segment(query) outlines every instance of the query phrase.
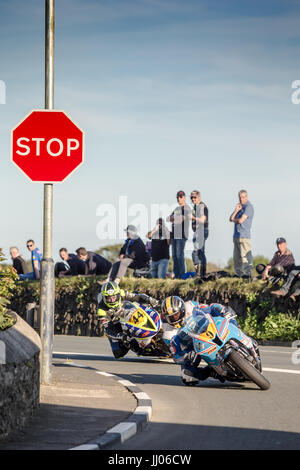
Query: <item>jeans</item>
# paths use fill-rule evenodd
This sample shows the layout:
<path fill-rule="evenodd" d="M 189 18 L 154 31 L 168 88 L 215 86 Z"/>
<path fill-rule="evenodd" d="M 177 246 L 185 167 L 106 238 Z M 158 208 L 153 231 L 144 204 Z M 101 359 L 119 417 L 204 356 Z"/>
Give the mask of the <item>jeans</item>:
<path fill-rule="evenodd" d="M 180 279 L 182 276 L 186 271 L 184 252 L 186 240 L 184 239 L 175 239 L 175 238 L 171 240 L 172 251 L 172 255 L 174 266 L 174 270 L 175 278 L 176 278 Z"/>
<path fill-rule="evenodd" d="M 169 263 L 169 259 L 160 259 L 162 260 L 154 261 L 152 260 L 150 269 L 150 273 L 152 278 L 161 278 L 165 279 Z"/>
<path fill-rule="evenodd" d="M 22 280 L 28 279 L 31 280 L 35 280 L 36 278 L 35 272 L 28 272 L 30 273 L 23 274 L 19 274 L 19 279 Z"/>
<path fill-rule="evenodd" d="M 194 249 L 192 253 L 192 258 L 194 266 L 201 266 L 200 270 L 200 274 L 201 276 L 205 276 L 207 263 L 205 252 L 205 241 L 204 236 L 199 236 L 196 231 L 193 237 Z"/>
<path fill-rule="evenodd" d="M 281 290 L 285 291 L 287 293 L 291 287 L 294 282 L 298 279 L 298 275 L 300 274 L 300 266 L 295 266 L 293 270 L 291 270 L 289 274 L 286 282 L 281 288 Z M 298 288 L 297 291 L 299 290 Z"/>

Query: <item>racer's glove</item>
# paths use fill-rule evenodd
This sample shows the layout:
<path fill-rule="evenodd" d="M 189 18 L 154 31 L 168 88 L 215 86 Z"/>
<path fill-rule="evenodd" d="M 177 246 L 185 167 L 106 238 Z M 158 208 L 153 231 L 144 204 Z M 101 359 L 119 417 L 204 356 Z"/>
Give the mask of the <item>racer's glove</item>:
<path fill-rule="evenodd" d="M 201 358 L 196 352 L 192 350 L 192 351 L 187 352 L 183 357 L 184 361 L 186 361 L 190 363 L 190 365 L 196 366 L 196 367 L 200 364 L 201 360 Z"/>
<path fill-rule="evenodd" d="M 148 295 L 144 294 L 139 294 L 139 302 L 149 303 L 151 298 Z"/>
<path fill-rule="evenodd" d="M 156 308 L 159 304 L 160 303 L 157 299 L 150 297 L 149 298 L 149 302 L 152 307 Z"/>

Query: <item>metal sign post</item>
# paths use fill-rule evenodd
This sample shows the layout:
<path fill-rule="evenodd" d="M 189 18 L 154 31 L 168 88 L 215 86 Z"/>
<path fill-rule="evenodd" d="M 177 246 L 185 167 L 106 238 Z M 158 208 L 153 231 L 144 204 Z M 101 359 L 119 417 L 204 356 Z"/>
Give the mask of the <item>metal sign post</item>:
<path fill-rule="evenodd" d="M 53 191 L 53 184 L 46 183 L 44 186 L 44 201 L 43 224 L 43 259 L 41 265 L 40 288 L 40 299 L 41 333 L 42 347 L 41 358 L 41 384 L 52 384 L 52 361 L 53 341 L 54 319 L 54 263 L 52 257 Z M 53 110 L 54 106 L 54 29 L 55 7 L 54 0 L 45 0 L 45 109 Z"/>

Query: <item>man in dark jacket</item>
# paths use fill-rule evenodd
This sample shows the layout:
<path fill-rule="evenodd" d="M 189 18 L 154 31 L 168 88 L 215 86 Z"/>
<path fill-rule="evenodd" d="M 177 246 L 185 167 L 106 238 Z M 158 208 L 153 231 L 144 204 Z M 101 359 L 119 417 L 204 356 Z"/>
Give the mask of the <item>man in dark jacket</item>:
<path fill-rule="evenodd" d="M 113 281 L 117 284 L 119 284 L 120 280 L 125 274 L 128 267 L 135 269 L 139 269 L 145 267 L 149 264 L 149 255 L 146 250 L 143 242 L 137 233 L 137 228 L 133 225 L 129 225 L 125 230 L 127 233 L 127 238 L 125 242 L 120 251 L 119 259 L 113 264 L 108 276 L 107 281 Z"/>
<path fill-rule="evenodd" d="M 78 257 L 80 261 L 85 261 L 85 275 L 97 275 L 108 274 L 111 268 L 112 264 L 102 256 L 96 253 L 87 250 L 83 247 L 79 247 L 76 251 Z"/>
<path fill-rule="evenodd" d="M 28 269 L 25 261 L 20 254 L 18 248 L 14 246 L 10 248 L 10 253 L 12 260 L 13 264 L 13 268 L 16 270 L 17 274 L 24 274 L 28 273 L 29 270 Z"/>
<path fill-rule="evenodd" d="M 68 252 L 66 248 L 61 248 L 59 251 L 60 257 L 62 261 L 55 264 L 55 277 L 62 277 L 71 276 L 84 275 L 85 273 L 85 265 L 84 261 L 80 261 L 77 255 Z"/>

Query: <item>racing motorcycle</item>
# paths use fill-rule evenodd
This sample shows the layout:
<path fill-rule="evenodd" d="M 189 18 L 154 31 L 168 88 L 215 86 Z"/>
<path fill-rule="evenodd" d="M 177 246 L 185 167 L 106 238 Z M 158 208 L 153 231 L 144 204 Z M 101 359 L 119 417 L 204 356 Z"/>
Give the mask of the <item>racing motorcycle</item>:
<path fill-rule="evenodd" d="M 105 333 L 110 340 L 113 351 L 114 351 L 114 343 L 118 343 L 118 348 L 126 354 L 129 349 L 141 356 L 151 356 L 165 358 L 171 357 L 169 348 L 162 338 L 162 327 L 160 315 L 155 309 L 149 306 L 145 306 L 136 302 L 124 301 L 119 314 L 106 325 Z"/>
<path fill-rule="evenodd" d="M 233 320 L 237 315 L 230 313 L 224 317 L 220 316 L 214 317 L 206 313 L 209 323 L 205 331 L 198 333 L 189 328 L 188 325 L 185 326 L 187 333 L 193 340 L 194 349 L 199 359 L 201 358 L 219 374 L 229 381 L 238 382 L 253 381 L 261 390 L 268 390 L 272 384 L 262 375 L 262 366 L 257 343 L 251 338 L 244 334 Z"/>

